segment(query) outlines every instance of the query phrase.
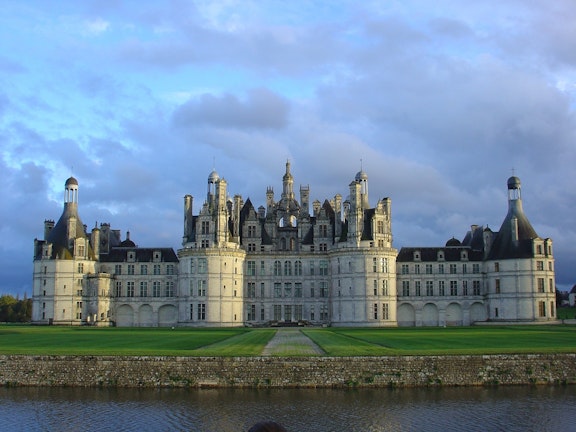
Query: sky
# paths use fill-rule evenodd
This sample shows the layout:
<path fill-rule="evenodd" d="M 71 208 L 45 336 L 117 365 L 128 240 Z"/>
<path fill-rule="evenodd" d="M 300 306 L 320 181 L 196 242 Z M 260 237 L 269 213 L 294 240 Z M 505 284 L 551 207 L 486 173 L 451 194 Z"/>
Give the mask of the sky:
<path fill-rule="evenodd" d="M 79 215 L 88 228 L 107 222 L 143 247 L 180 247 L 183 231 L 183 195 L 193 194 L 196 215 L 206 197 L 208 175 L 214 169 L 227 180 L 229 194 L 250 198 L 255 207 L 265 204 L 266 187 L 272 186 L 279 200 L 286 160 L 290 160 L 296 188 L 309 184 L 311 201 L 348 195 L 350 182 L 361 168 L 369 175 L 370 204 L 391 197 L 394 247 L 441 246 L 452 237 L 462 239 L 473 223 L 498 230 L 507 212 L 507 178 L 514 174 L 521 179 L 524 212 L 541 238 L 553 238 L 558 290 L 569 290 L 576 282 L 576 169 L 576 3 L 572 0 L 434 0 L 317 0 L 81 1 L 73 0 L 2 0 L 0 23 L 0 294 L 31 295 L 34 238 L 43 239 L 44 219 L 58 220 L 62 212 L 65 180 L 72 175 L 79 181 Z"/>

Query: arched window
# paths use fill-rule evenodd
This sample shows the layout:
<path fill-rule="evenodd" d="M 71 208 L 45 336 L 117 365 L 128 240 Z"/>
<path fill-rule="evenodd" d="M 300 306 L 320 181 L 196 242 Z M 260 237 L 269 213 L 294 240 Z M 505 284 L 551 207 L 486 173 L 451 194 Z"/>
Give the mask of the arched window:
<path fill-rule="evenodd" d="M 274 264 L 274 275 L 276 276 L 280 276 L 281 274 L 281 262 L 279 261 L 275 261 Z"/>

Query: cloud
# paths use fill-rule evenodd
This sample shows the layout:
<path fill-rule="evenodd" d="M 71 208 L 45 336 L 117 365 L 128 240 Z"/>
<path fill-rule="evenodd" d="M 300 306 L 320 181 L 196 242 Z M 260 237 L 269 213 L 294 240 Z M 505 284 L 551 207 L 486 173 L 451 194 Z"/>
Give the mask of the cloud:
<path fill-rule="evenodd" d="M 264 88 L 250 90 L 245 99 L 241 100 L 236 96 L 228 93 L 221 96 L 206 94 L 198 98 L 192 99 L 178 108 L 174 114 L 174 121 L 177 126 L 186 127 L 203 126 L 257 129 L 280 129 L 286 126 L 289 112 L 289 104 L 284 98 Z"/>

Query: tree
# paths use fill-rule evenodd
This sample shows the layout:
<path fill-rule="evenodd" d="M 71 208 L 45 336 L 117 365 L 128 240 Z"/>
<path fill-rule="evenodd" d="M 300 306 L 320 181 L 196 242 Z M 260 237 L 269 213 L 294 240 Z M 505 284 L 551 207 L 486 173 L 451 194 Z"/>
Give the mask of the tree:
<path fill-rule="evenodd" d="M 2 295 L 0 298 L 0 322 L 29 322 L 31 319 L 31 312 L 32 308 L 31 299 L 28 299 L 26 296 L 21 300 L 10 295 Z"/>

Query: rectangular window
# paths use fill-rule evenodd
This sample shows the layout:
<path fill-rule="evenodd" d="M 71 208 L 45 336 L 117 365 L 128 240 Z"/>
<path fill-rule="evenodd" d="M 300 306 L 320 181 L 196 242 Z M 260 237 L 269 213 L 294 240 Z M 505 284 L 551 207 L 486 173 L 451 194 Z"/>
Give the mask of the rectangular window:
<path fill-rule="evenodd" d="M 327 296 L 328 298 L 328 289 L 327 282 L 325 281 L 321 281 L 320 284 L 320 297 L 326 298 Z"/>
<path fill-rule="evenodd" d="M 444 274 L 444 264 L 439 264 L 438 267 L 438 273 L 440 274 Z"/>
<path fill-rule="evenodd" d="M 274 264 L 274 275 L 276 276 L 280 276 L 281 274 L 281 265 L 280 261 L 275 261 Z"/>
<path fill-rule="evenodd" d="M 495 272 L 499 272 L 500 270 L 500 266 L 498 262 L 495 262 L 494 265 L 494 270 Z"/>
<path fill-rule="evenodd" d="M 314 261 L 310 261 L 310 275 L 314 275 L 315 274 L 315 270 Z"/>
<path fill-rule="evenodd" d="M 377 258 L 374 257 L 372 260 L 372 270 L 373 272 L 377 272 L 378 271 Z"/>
<path fill-rule="evenodd" d="M 536 263 L 537 271 L 543 271 L 544 269 L 544 262 L 542 261 L 537 261 Z"/>
<path fill-rule="evenodd" d="M 302 296 L 302 283 L 298 282 L 296 282 L 295 285 L 294 297 L 301 298 Z"/>
<path fill-rule="evenodd" d="M 501 289 L 500 284 L 500 279 L 496 279 L 495 282 L 495 293 L 498 294 L 499 294 Z"/>
<path fill-rule="evenodd" d="M 288 283 L 290 282 L 284 284 L 284 297 L 292 297 L 292 283 Z"/>
<path fill-rule="evenodd" d="M 374 303 L 373 308 L 373 317 L 376 321 L 378 318 L 378 304 L 376 303 Z"/>
<path fill-rule="evenodd" d="M 210 225 L 209 221 L 202 221 L 201 224 L 201 234 L 209 234 L 210 230 Z"/>
<path fill-rule="evenodd" d="M 290 305 L 285 305 L 284 308 L 284 319 L 286 322 L 290 322 L 292 319 L 292 306 Z"/>
<path fill-rule="evenodd" d="M 256 262 L 254 261 L 247 261 L 247 275 L 250 276 L 255 276 L 256 274 Z"/>
<path fill-rule="evenodd" d="M 207 271 L 207 260 L 204 258 L 199 258 L 198 261 L 198 273 L 201 274 L 205 274 Z"/>
<path fill-rule="evenodd" d="M 432 296 L 434 295 L 433 286 L 433 281 L 429 280 L 427 281 L 426 282 L 426 296 Z"/>
<path fill-rule="evenodd" d="M 247 298 L 255 298 L 256 296 L 256 286 L 255 282 L 248 282 L 247 285 Z"/>
<path fill-rule="evenodd" d="M 410 282 L 408 281 L 402 281 L 402 295 L 405 296 L 409 296 L 410 294 Z"/>
<path fill-rule="evenodd" d="M 314 282 L 312 282 L 310 288 L 310 297 L 314 298 L 315 296 L 315 287 Z"/>
<path fill-rule="evenodd" d="M 538 278 L 537 280 L 538 292 L 540 293 L 544 293 L 545 291 L 545 282 L 544 278 Z"/>
<path fill-rule="evenodd" d="M 383 280 L 382 283 L 382 294 L 383 296 L 387 296 L 389 295 L 388 290 L 388 280 Z"/>
<path fill-rule="evenodd" d="M 204 303 L 200 303 L 196 306 L 198 306 L 198 310 L 197 319 L 200 320 L 206 320 L 206 304 Z"/>
<path fill-rule="evenodd" d="M 115 288 L 115 297 L 121 297 L 122 295 L 122 282 L 120 281 L 116 281 Z"/>
<path fill-rule="evenodd" d="M 441 280 L 439 282 L 439 291 L 438 295 L 440 296 L 444 296 L 445 294 L 445 281 Z"/>
<path fill-rule="evenodd" d="M 115 274 L 117 275 L 121 275 L 122 273 L 122 265 L 120 264 L 116 264 L 115 267 Z"/>
<path fill-rule="evenodd" d="M 161 273 L 161 266 L 159 264 L 155 264 L 153 267 L 153 274 L 156 275 L 160 275 Z"/>
<path fill-rule="evenodd" d="M 153 284 L 153 297 L 160 297 L 161 295 L 161 285 L 160 281 L 154 281 Z"/>
<path fill-rule="evenodd" d="M 479 274 L 480 272 L 480 265 L 476 263 L 474 263 L 473 266 L 473 274 Z"/>
<path fill-rule="evenodd" d="M 197 295 L 201 297 L 206 295 L 206 287 L 207 283 L 206 280 L 198 280 L 197 283 Z"/>
<path fill-rule="evenodd" d="M 549 280 L 549 292 L 553 293 L 555 289 L 554 286 L 554 281 L 551 277 Z"/>
<path fill-rule="evenodd" d="M 173 281 L 170 281 L 166 282 L 166 294 L 165 292 L 166 297 L 173 297 L 175 296 L 174 287 L 174 283 Z"/>
<path fill-rule="evenodd" d="M 327 276 L 328 274 L 328 262 L 324 260 L 321 260 L 319 266 L 319 274 L 322 276 Z"/>
<path fill-rule="evenodd" d="M 467 265 L 465 262 L 462 266 L 462 270 L 463 274 L 466 274 L 467 272 Z"/>
<path fill-rule="evenodd" d="M 328 237 L 328 232 L 327 225 L 321 224 L 323 225 L 319 225 L 319 237 Z"/>
<path fill-rule="evenodd" d="M 481 295 L 481 284 L 479 280 L 474 280 L 473 283 L 473 295 L 477 296 Z"/>
<path fill-rule="evenodd" d="M 274 297 L 276 298 L 280 298 L 281 296 L 281 283 L 276 282 L 275 284 L 274 282 Z"/>
<path fill-rule="evenodd" d="M 466 280 L 462 281 L 462 285 L 463 295 L 466 296 L 468 295 L 468 282 L 469 281 Z"/>
<path fill-rule="evenodd" d="M 377 233 L 380 234 L 384 234 L 384 221 L 380 220 L 378 220 L 377 223 Z"/>
<path fill-rule="evenodd" d="M 294 319 L 297 321 L 301 321 L 303 318 L 303 306 L 301 305 L 295 305 L 294 308 Z"/>
<path fill-rule="evenodd" d="M 432 264 L 426 264 L 426 274 L 431 274 L 433 273 L 432 268 L 433 270 Z"/>
<path fill-rule="evenodd" d="M 260 297 L 263 298 L 265 297 L 265 284 L 266 283 L 262 282 L 260 284 Z"/>
<path fill-rule="evenodd" d="M 148 289 L 147 291 L 148 286 L 146 281 L 141 281 L 140 284 L 140 297 L 147 297 L 148 295 Z"/>
<path fill-rule="evenodd" d="M 128 281 L 127 284 L 127 297 L 134 297 L 134 284 L 136 284 L 132 281 Z"/>
<path fill-rule="evenodd" d="M 256 237 L 256 226 L 254 225 L 249 225 L 248 227 L 248 231 L 247 236 L 250 237 Z"/>
<path fill-rule="evenodd" d="M 273 305 L 273 309 L 274 319 L 276 321 L 281 321 L 282 317 L 282 309 L 281 305 Z"/>
<path fill-rule="evenodd" d="M 265 261 L 260 261 L 260 275 L 264 275 L 266 274 L 265 269 Z"/>
<path fill-rule="evenodd" d="M 415 264 L 414 269 L 415 270 L 415 274 L 420 274 L 420 266 L 419 264 Z"/>
<path fill-rule="evenodd" d="M 546 304 L 544 301 L 540 301 L 538 302 L 539 310 L 539 317 L 546 317 Z"/>
<path fill-rule="evenodd" d="M 450 274 L 456 274 L 457 272 L 457 265 L 455 264 L 450 264 L 449 269 L 450 270 Z"/>
<path fill-rule="evenodd" d="M 457 296 L 458 294 L 457 285 L 457 281 L 453 280 L 451 281 L 450 282 L 450 295 L 453 296 Z"/>
<path fill-rule="evenodd" d="M 415 295 L 417 296 L 421 296 L 421 281 L 417 280 L 419 281 L 415 281 Z"/>
<path fill-rule="evenodd" d="M 147 275 L 147 265 L 143 265 L 145 264 L 141 265 L 140 272 L 141 275 Z"/>
<path fill-rule="evenodd" d="M 195 259 L 192 258 L 190 261 L 190 273 L 193 274 L 195 273 L 196 267 L 195 263 L 196 265 Z"/>
<path fill-rule="evenodd" d="M 292 274 L 292 266 L 290 261 L 285 261 L 284 266 L 284 275 L 287 276 L 291 276 Z"/>
<path fill-rule="evenodd" d="M 407 264 L 402 264 L 401 267 L 401 274 L 405 275 L 409 273 L 409 265 Z"/>
<path fill-rule="evenodd" d="M 381 257 L 380 260 L 380 265 L 382 274 L 383 273 L 388 273 L 388 259 L 386 258 Z"/>
<path fill-rule="evenodd" d="M 389 304 L 387 303 L 383 303 L 382 306 L 382 319 L 385 320 L 389 320 Z"/>

